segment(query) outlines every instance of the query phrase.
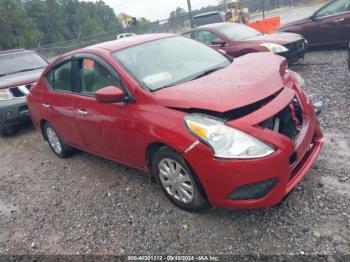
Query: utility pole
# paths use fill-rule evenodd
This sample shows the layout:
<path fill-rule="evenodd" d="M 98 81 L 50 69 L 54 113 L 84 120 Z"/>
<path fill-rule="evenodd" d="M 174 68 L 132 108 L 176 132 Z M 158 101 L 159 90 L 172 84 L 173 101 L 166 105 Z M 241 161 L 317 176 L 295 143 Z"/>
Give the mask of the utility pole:
<path fill-rule="evenodd" d="M 188 9 L 190 22 L 191 28 L 193 28 L 193 22 L 192 15 L 191 4 L 191 0 L 187 0 Z"/>
<path fill-rule="evenodd" d="M 265 19 L 265 0 L 262 0 L 262 2 L 263 8 L 262 6 L 263 10 L 263 19 Z"/>

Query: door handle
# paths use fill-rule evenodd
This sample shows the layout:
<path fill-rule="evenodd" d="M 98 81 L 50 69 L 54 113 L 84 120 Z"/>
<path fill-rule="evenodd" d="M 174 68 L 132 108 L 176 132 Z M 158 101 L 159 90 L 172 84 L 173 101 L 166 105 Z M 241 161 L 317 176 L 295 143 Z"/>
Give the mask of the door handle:
<path fill-rule="evenodd" d="M 78 109 L 78 114 L 84 116 L 88 115 L 88 112 L 84 110 L 80 109 L 79 111 Z"/>
<path fill-rule="evenodd" d="M 342 18 L 340 19 L 334 20 L 333 22 L 337 23 L 342 22 L 346 19 Z"/>
<path fill-rule="evenodd" d="M 41 105 L 45 108 L 50 108 L 52 106 L 48 105 L 50 104 L 44 103 Z"/>

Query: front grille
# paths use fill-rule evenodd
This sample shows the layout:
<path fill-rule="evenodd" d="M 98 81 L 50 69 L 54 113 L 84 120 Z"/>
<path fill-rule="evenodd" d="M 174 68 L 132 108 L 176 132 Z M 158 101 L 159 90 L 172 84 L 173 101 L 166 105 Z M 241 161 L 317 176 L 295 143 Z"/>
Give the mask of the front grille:
<path fill-rule="evenodd" d="M 14 87 L 9 88 L 10 91 L 13 96 L 17 98 L 27 96 L 29 94 L 31 86 L 32 85 L 28 84 L 26 85 L 25 85 Z"/>
<path fill-rule="evenodd" d="M 261 123 L 262 128 L 263 127 L 279 133 L 285 136 L 294 141 L 298 134 L 303 123 L 303 115 L 301 107 L 297 99 L 295 97 L 292 102 L 286 107 L 276 115 L 268 119 Z"/>
<path fill-rule="evenodd" d="M 289 50 L 289 53 L 293 53 L 300 52 L 304 51 L 306 46 L 305 42 L 302 38 L 302 40 L 297 41 L 286 45 L 286 46 Z"/>

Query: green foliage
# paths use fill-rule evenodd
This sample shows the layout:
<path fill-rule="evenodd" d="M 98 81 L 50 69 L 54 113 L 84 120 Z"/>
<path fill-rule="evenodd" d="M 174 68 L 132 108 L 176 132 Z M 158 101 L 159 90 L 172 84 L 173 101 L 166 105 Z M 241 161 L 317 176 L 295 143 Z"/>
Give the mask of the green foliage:
<path fill-rule="evenodd" d="M 186 18 L 185 19 L 187 13 L 183 8 L 179 7 L 177 7 L 176 10 L 171 12 L 169 16 L 169 21 L 168 21 L 170 28 L 174 28 L 183 27 L 185 22 Z"/>
<path fill-rule="evenodd" d="M 0 49 L 5 49 L 21 47 L 30 48 L 49 44 L 66 40 L 75 39 L 80 43 L 81 39 L 89 36 L 119 30 L 121 29 L 121 24 L 115 15 L 114 10 L 102 1 L 92 2 L 81 2 L 77 0 L 28 0 L 24 1 L 18 0 L 0 0 Z"/>
<path fill-rule="evenodd" d="M 23 4 L 20 0 L 0 0 L 0 49 L 6 49 L 18 47 L 30 47 L 35 45 L 42 35 L 31 18 L 29 18 Z"/>

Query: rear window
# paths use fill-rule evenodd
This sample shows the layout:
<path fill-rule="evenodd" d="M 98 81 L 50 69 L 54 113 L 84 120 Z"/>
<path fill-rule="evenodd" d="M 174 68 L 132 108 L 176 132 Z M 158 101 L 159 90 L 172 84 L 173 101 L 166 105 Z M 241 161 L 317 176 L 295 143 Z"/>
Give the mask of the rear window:
<path fill-rule="evenodd" d="M 72 91 L 72 78 L 71 71 L 72 63 L 73 62 L 69 61 L 53 69 L 45 76 L 46 81 L 49 88 L 57 91 L 70 92 Z"/>
<path fill-rule="evenodd" d="M 22 52 L 18 53 L 12 53 L 8 54 L 0 55 L 0 76 L 3 76 L 20 72 L 29 71 L 43 68 L 47 66 L 47 63 L 42 57 L 37 54 L 33 52 Z"/>
<path fill-rule="evenodd" d="M 212 14 L 203 16 L 195 17 L 194 16 L 193 22 L 196 27 L 209 24 L 215 23 L 219 23 L 224 22 L 224 20 L 220 13 L 216 13 Z"/>
<path fill-rule="evenodd" d="M 231 40 L 237 41 L 239 40 L 243 40 L 255 37 L 262 34 L 262 33 L 248 26 L 236 23 L 226 23 L 226 24 L 217 28 L 216 29 L 223 35 Z"/>

